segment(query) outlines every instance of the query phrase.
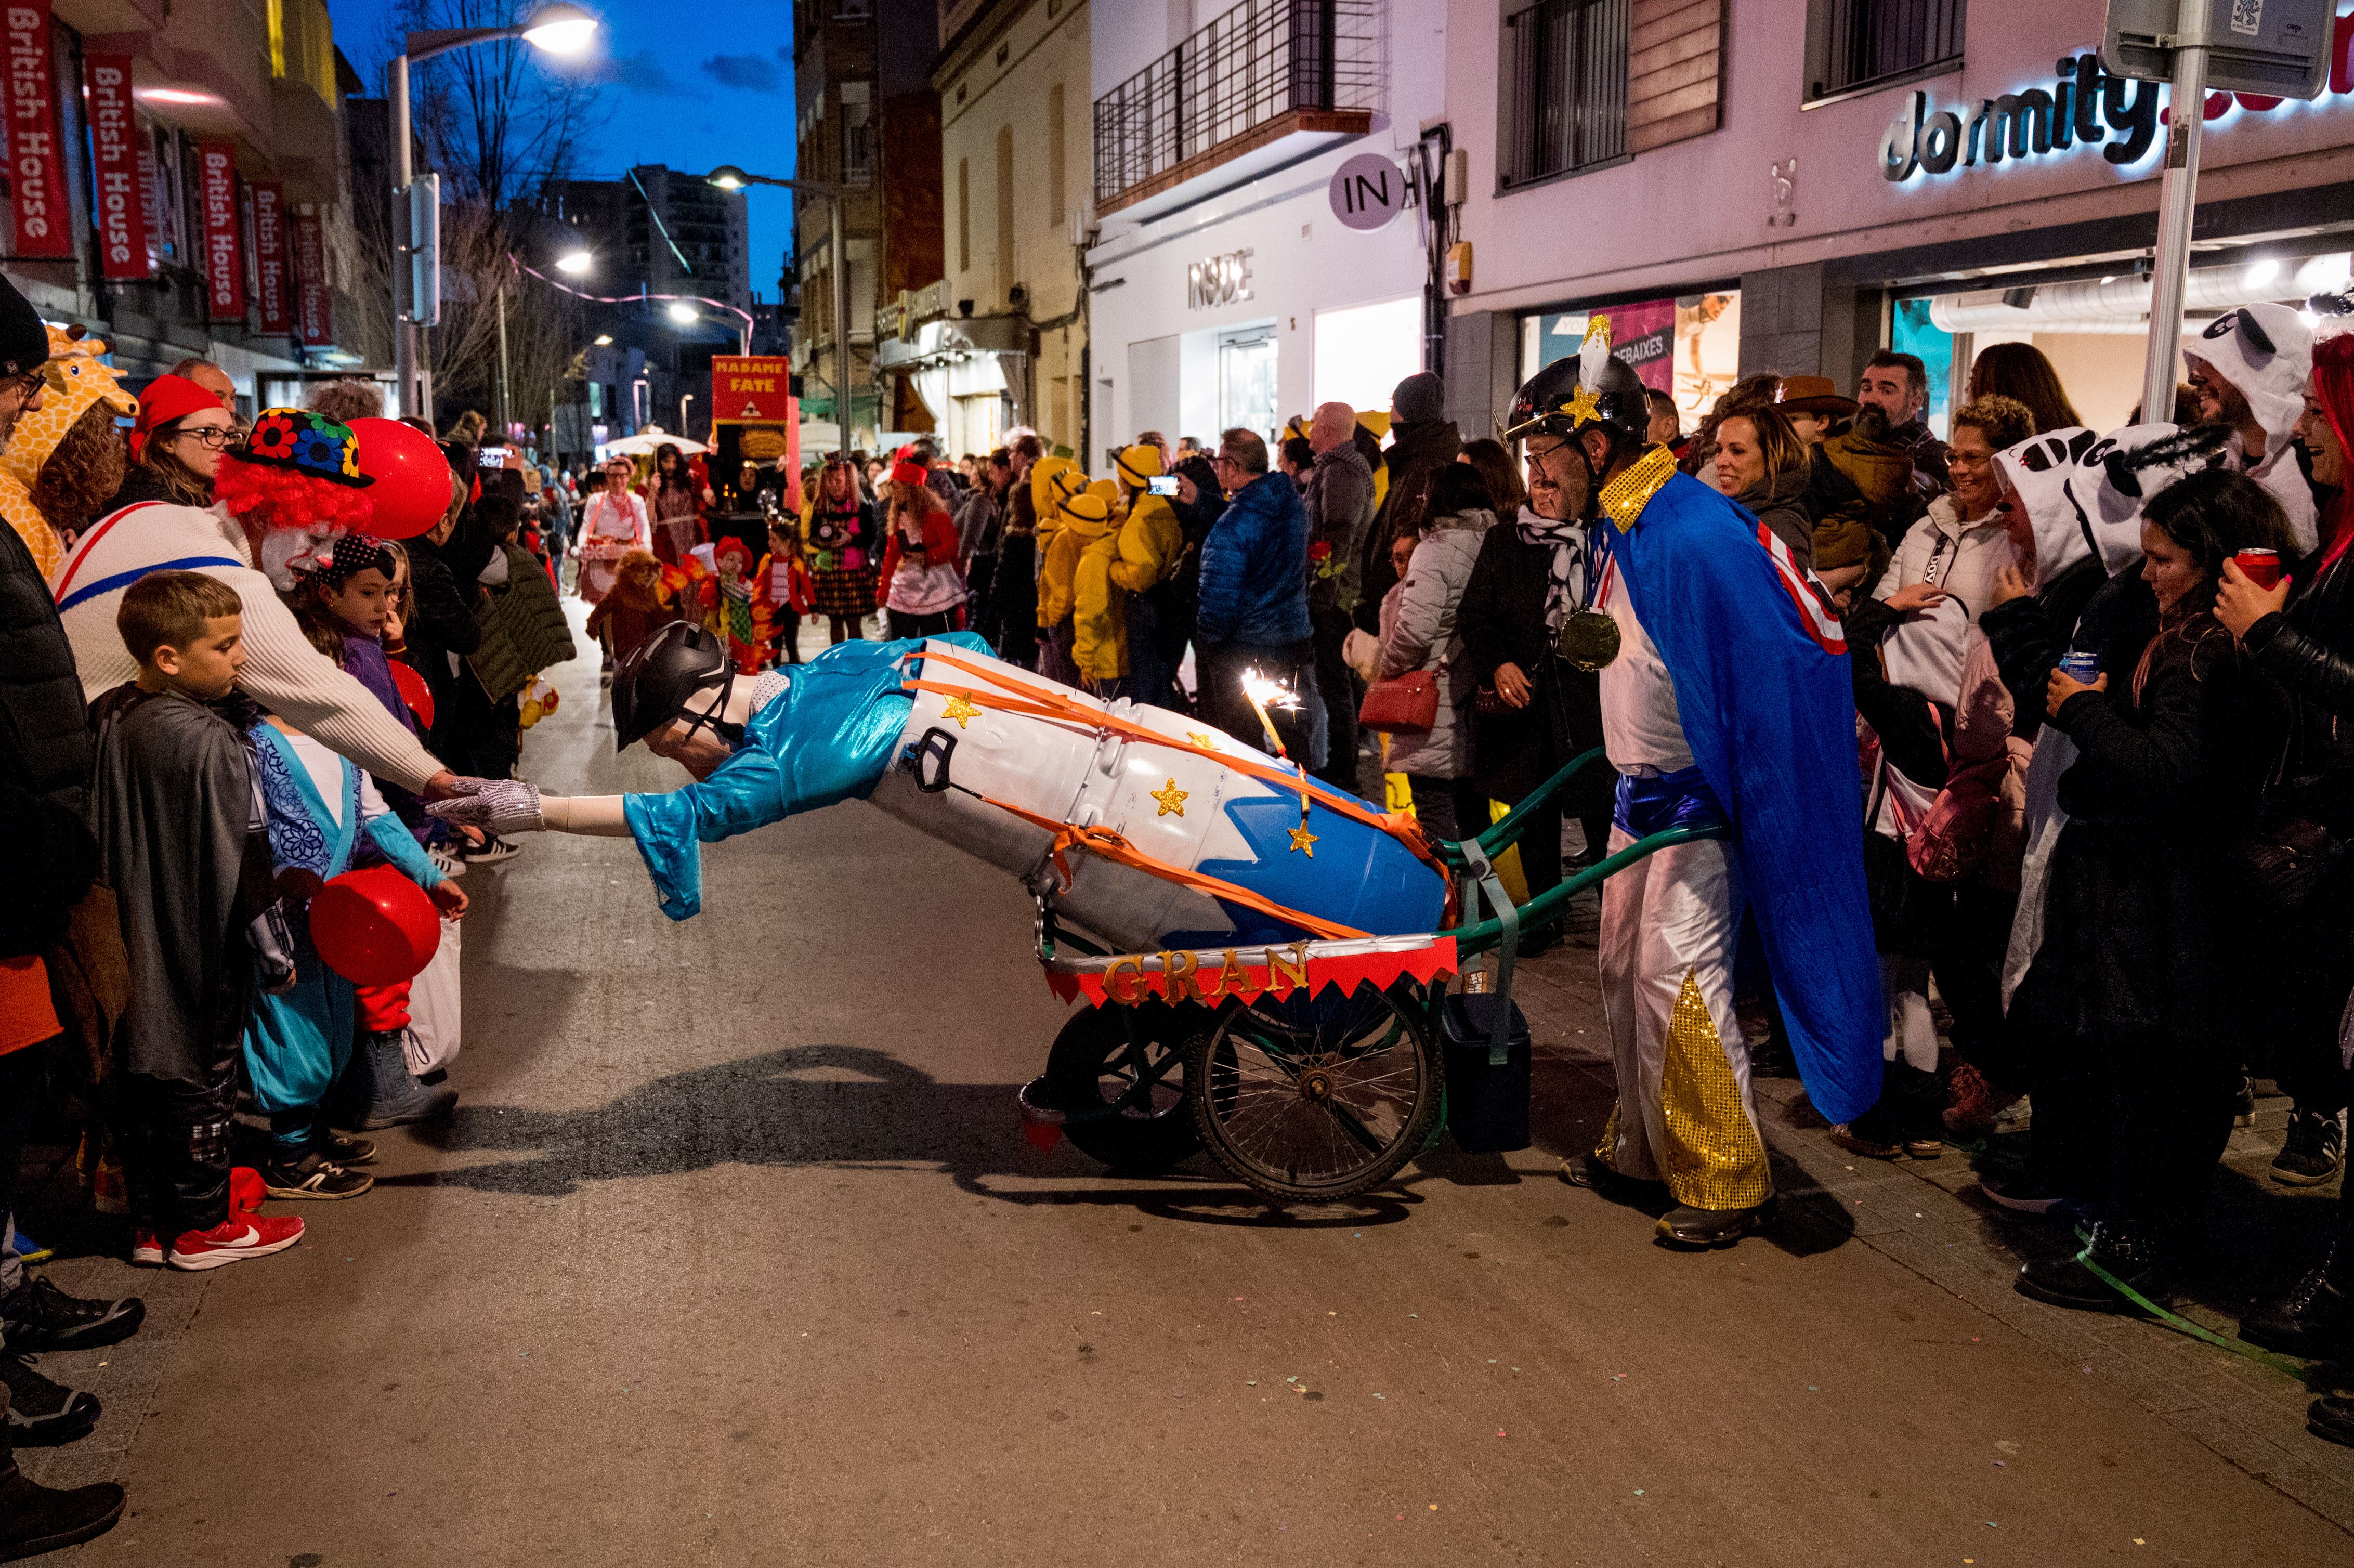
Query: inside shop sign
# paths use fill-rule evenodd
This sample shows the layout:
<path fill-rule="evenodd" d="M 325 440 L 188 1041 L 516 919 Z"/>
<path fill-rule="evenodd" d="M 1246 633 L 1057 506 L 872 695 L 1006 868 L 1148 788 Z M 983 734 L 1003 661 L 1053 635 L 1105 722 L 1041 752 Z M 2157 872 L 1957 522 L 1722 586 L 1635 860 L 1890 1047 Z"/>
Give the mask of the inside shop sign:
<path fill-rule="evenodd" d="M 1246 248 L 1187 264 L 1187 303 L 1190 310 L 1212 309 L 1253 300 L 1250 260 L 1255 251 Z"/>

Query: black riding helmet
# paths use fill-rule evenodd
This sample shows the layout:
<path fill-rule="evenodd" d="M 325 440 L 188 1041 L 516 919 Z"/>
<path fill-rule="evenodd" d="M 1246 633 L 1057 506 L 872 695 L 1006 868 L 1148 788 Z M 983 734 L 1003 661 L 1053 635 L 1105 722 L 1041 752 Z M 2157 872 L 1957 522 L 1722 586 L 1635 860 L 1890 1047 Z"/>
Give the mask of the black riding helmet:
<path fill-rule="evenodd" d="M 1508 413 L 1504 440 L 1516 441 L 1532 434 L 1546 433 L 1566 438 L 1598 424 L 1614 436 L 1640 444 L 1646 440 L 1650 414 L 1648 391 L 1633 368 L 1615 355 L 1605 359 L 1591 387 L 1582 383 L 1581 355 L 1573 353 L 1542 368 L 1521 387 Z"/>
<path fill-rule="evenodd" d="M 724 708 L 735 672 L 719 638 L 704 627 L 682 620 L 663 625 L 620 662 L 611 689 L 617 753 L 642 739 L 673 720 L 684 715 L 689 703 L 700 693 L 722 687 L 722 695 L 705 715 L 696 717 L 695 727 L 706 723 L 730 740 L 741 740 L 741 726 L 725 724 L 709 715 Z"/>

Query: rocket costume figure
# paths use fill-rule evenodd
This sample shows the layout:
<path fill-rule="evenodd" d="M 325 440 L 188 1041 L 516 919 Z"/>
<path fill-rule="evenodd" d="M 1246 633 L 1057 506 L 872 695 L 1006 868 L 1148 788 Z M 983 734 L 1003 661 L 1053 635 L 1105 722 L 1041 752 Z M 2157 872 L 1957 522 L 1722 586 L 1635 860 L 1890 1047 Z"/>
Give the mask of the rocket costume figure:
<path fill-rule="evenodd" d="M 1851 694 L 1840 624 L 1780 543 L 1741 506 L 1680 471 L 1665 448 L 1646 445 L 1647 392 L 1632 369 L 1611 355 L 1600 318 L 1580 353 L 1541 370 L 1517 394 L 1506 438 L 1525 440 L 1532 490 L 1557 488 L 1568 515 L 1588 518 L 1588 557 L 1567 587 L 1579 607 L 1559 625 L 1562 656 L 1598 671 L 1606 755 L 1618 774 L 1611 853 L 1669 827 L 1716 827 L 1723 835 L 1653 853 L 1604 883 L 1599 959 L 1619 1097 L 1596 1150 L 1564 1168 L 1573 1181 L 1617 1198 L 1672 1198 L 1658 1233 L 1670 1245 L 1710 1246 L 1734 1243 L 1768 1215 L 1774 1196 L 1734 999 L 1734 961 L 1745 908 L 1755 912 L 1800 1072 L 1815 1107 L 1835 1123 L 1863 1112 L 1880 1095 L 1884 1006 L 1863 880 Z"/>
<path fill-rule="evenodd" d="M 507 779 L 436 810 L 450 820 L 507 832 L 550 830 L 634 839 L 666 916 L 684 920 L 701 909 L 700 846 L 848 799 L 861 799 L 1022 879 L 1066 920 L 1120 951 L 1312 939 L 1349 942 L 1429 932 L 1440 923 L 1446 881 L 1393 821 L 1234 738 L 1169 711 L 1097 699 L 993 658 L 974 634 L 836 645 L 806 664 L 748 678 L 734 671 L 721 639 L 705 628 L 676 621 L 661 629 L 620 665 L 612 689 L 617 749 L 639 741 L 687 768 L 698 781 L 669 793 L 562 799 Z"/>

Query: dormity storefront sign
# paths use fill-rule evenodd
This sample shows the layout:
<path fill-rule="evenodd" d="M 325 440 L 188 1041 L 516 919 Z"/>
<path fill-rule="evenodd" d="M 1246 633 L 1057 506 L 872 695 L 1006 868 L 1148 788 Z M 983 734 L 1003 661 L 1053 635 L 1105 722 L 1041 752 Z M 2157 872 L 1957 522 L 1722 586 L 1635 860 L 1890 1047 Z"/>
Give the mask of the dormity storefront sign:
<path fill-rule="evenodd" d="M 1940 176 L 1972 167 L 2073 154 L 2098 147 L 2106 163 L 2122 167 L 2137 164 L 2151 152 L 2169 111 L 2161 106 L 2162 83 L 2119 77 L 2104 69 L 2100 56 L 2090 51 L 2055 61 L 2055 81 L 1949 110 L 1933 110 L 1924 90 L 1907 92 L 1903 111 L 1888 129 L 1879 149 L 1881 173 L 1889 182 L 1901 183 L 1919 175 Z M 2336 18 L 2328 76 L 2317 104 L 2324 107 L 2354 92 L 2354 13 Z M 2206 96 L 2201 118 L 2213 122 L 2234 108 L 2257 114 L 2275 111 L 2285 100 L 2265 95 L 2216 91 Z"/>

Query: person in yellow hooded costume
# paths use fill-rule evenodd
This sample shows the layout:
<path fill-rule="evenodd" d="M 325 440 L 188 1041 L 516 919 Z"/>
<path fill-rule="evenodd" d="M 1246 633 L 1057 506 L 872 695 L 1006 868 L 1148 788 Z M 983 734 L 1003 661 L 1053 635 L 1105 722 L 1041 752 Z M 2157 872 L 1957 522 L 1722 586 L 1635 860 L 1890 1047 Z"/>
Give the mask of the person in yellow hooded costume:
<path fill-rule="evenodd" d="M 1039 583 L 1038 621 L 1042 630 L 1042 671 L 1069 684 L 1090 683 L 1091 691 L 1125 675 L 1125 623 L 1113 637 L 1104 621 L 1101 583 L 1117 546 L 1117 531 L 1120 517 L 1117 485 L 1101 480 L 1060 502 L 1053 538 L 1043 547 Z M 1091 623 L 1082 630 L 1078 617 L 1082 563 L 1091 553 L 1097 559 L 1087 574 L 1097 583 Z M 1079 656 L 1084 640 L 1087 663 Z"/>
<path fill-rule="evenodd" d="M 122 483 L 128 461 L 127 437 L 115 421 L 136 414 L 138 402 L 100 357 L 110 351 L 105 341 L 87 336 L 80 325 L 64 328 L 48 325 L 50 357 L 43 368 L 43 406 L 21 417 L 0 462 L 0 513 L 22 537 L 44 577 L 53 575 L 64 557 L 69 538 L 96 519 Z"/>
<path fill-rule="evenodd" d="M 1158 446 L 1148 442 L 1127 447 L 1115 462 L 1127 509 L 1104 572 L 1109 603 L 1104 612 L 1116 615 L 1124 623 L 1127 683 L 1121 694 L 1153 706 L 1177 707 L 1175 674 L 1187 634 L 1181 610 L 1170 586 L 1182 557 L 1184 544 L 1181 520 L 1167 499 L 1150 493 L 1150 482 L 1162 473 L 1163 454 Z M 1083 577 L 1080 617 L 1088 613 Z"/>

